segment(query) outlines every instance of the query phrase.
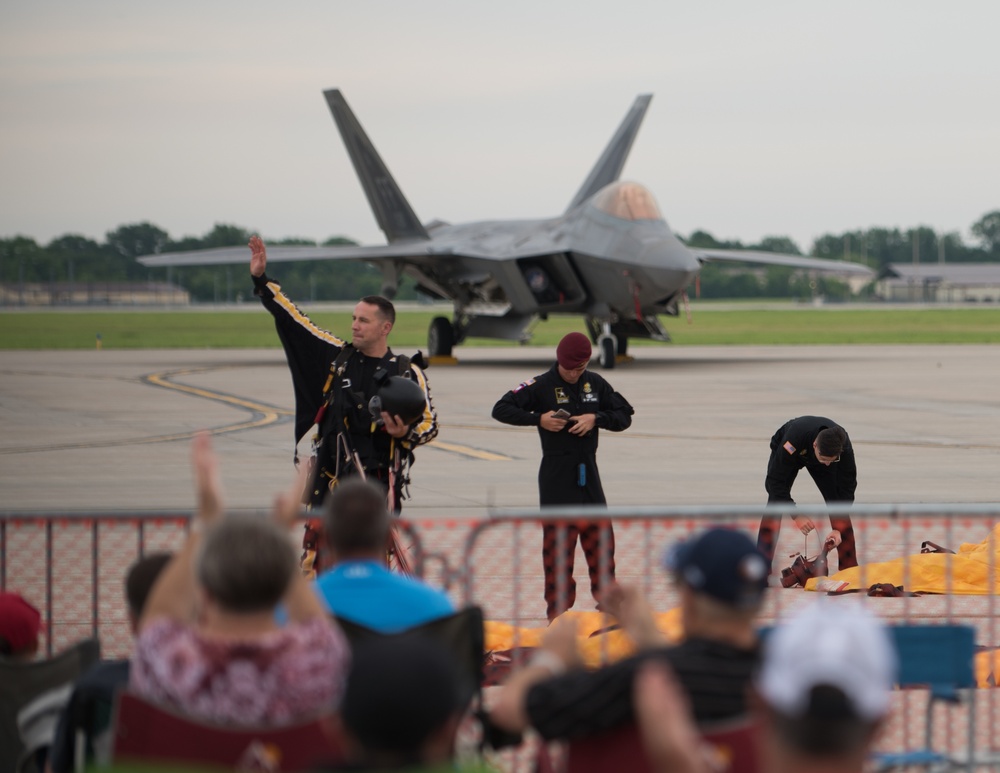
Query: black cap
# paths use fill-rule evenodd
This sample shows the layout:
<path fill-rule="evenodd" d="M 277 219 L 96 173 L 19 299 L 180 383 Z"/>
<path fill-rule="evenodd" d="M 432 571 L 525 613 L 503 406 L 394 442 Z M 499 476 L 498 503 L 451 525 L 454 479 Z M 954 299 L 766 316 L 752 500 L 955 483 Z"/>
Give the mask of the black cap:
<path fill-rule="evenodd" d="M 665 567 L 676 574 L 677 580 L 698 592 L 704 593 L 734 607 L 752 607 L 759 603 L 768 584 L 768 567 L 765 558 L 748 536 L 734 529 L 713 528 L 672 547 L 663 558 Z"/>

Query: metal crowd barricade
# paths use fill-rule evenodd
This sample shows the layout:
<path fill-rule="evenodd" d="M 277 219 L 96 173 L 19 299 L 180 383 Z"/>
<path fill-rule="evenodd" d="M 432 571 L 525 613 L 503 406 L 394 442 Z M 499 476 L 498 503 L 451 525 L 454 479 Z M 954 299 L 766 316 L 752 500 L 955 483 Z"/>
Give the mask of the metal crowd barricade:
<path fill-rule="evenodd" d="M 546 627 L 540 522 L 605 520 L 613 524 L 617 581 L 640 586 L 659 613 L 678 607 L 678 596 L 660 564 L 664 549 L 710 524 L 729 525 L 755 536 L 764 508 L 724 506 L 522 510 L 494 511 L 488 520 L 400 520 L 399 525 L 415 574 L 447 589 L 457 604 L 479 604 L 490 622 L 518 630 L 539 634 Z M 125 657 L 132 647 L 122 583 L 128 566 L 141 555 L 160 550 L 176 550 L 181 544 L 192 511 L 118 512 L 0 512 L 0 590 L 20 591 L 41 609 L 46 625 L 44 651 L 50 655 L 87 636 L 100 637 L 104 657 Z M 800 506 L 793 512 L 816 519 L 819 535 L 805 540 L 785 517 L 773 569 L 775 579 L 791 561 L 790 552 L 817 553 L 828 515 L 851 512 L 862 568 L 918 554 L 924 541 L 957 550 L 964 544 L 985 543 L 986 565 L 980 578 L 987 589 L 996 589 L 1000 543 L 1000 504 L 984 505 Z M 944 556 L 941 594 L 872 599 L 859 592 L 865 603 L 891 623 L 966 623 L 976 627 L 976 644 L 988 655 L 1000 648 L 1000 618 L 996 593 L 969 591 L 946 569 L 954 559 Z M 926 703 L 926 691 L 908 690 L 895 693 L 892 720 L 883 742 L 886 750 L 913 749 L 924 743 L 918 732 Z M 1000 690 L 979 689 L 976 696 L 975 733 L 977 753 L 1000 755 Z M 820 594 L 776 587 L 769 593 L 761 618 L 762 625 L 778 624 L 785 614 Z M 575 610 L 595 610 L 586 565 L 578 547 L 573 567 L 577 585 Z M 934 725 L 943 736 L 934 740 L 938 748 L 964 736 L 963 715 L 956 711 L 950 721 Z M 910 590 L 913 562 L 906 560 L 902 587 Z M 832 552 L 830 570 L 835 571 L 836 553 Z M 608 566 L 601 564 L 600 575 L 608 575 Z M 993 660 L 995 680 L 1000 658 Z M 263 516 L 266 510 L 242 511 Z M 614 622 L 602 617 L 602 626 Z"/>
<path fill-rule="evenodd" d="M 709 524 L 736 527 L 755 537 L 764 508 L 729 506 L 703 507 L 674 507 L 509 509 L 491 512 L 489 520 L 471 525 L 466 542 L 462 568 L 456 573 L 462 582 L 462 601 L 483 604 L 495 620 L 544 620 L 542 599 L 541 534 L 539 523 L 608 520 L 613 525 L 618 579 L 640 585 L 646 593 L 667 603 L 675 600 L 662 568 L 663 550 Z M 994 540 L 993 528 L 1000 523 L 1000 505 L 957 505 L 804 506 L 766 509 L 771 514 L 810 516 L 817 524 L 817 531 L 807 538 L 798 533 L 790 518 L 785 518 L 774 559 L 774 583 L 783 568 L 791 564 L 795 553 L 814 555 L 819 552 L 829 516 L 849 514 L 853 522 L 864 585 L 866 566 L 919 554 L 925 541 L 957 550 L 960 545 Z M 946 572 L 932 618 L 976 617 L 982 622 L 996 621 L 996 599 L 993 594 L 971 595 L 963 588 L 954 588 L 952 575 Z M 585 573 L 578 575 L 577 608 L 587 609 L 590 593 Z M 779 618 L 789 598 L 777 593 L 771 615 Z M 996 586 L 996 551 L 986 548 L 991 557 L 986 574 Z M 584 567 L 579 547 L 574 567 L 576 574 Z M 835 549 L 829 553 L 831 572 L 837 570 Z M 918 609 L 907 608 L 907 615 L 922 615 Z M 427 544 L 434 545 L 434 538 L 425 536 Z M 999 638 L 995 629 L 990 638 Z M 913 607 L 904 599 L 903 607 Z"/>
<path fill-rule="evenodd" d="M 131 649 L 131 634 L 124 594 L 124 578 L 129 567 L 138 557 L 160 551 L 176 551 L 182 545 L 193 511 L 169 511 L 119 512 L 101 511 L 47 512 L 0 512 L 0 591 L 20 592 L 40 610 L 44 624 L 42 651 L 49 657 L 83 638 L 98 637 L 101 641 L 103 658 L 126 658 Z M 413 525 L 403 521 L 397 523 L 415 575 L 423 575 L 425 559 L 422 540 Z M 239 514 L 266 517 L 268 510 L 232 510 Z M 291 538 L 301 544 L 300 532 L 295 531 Z"/>
<path fill-rule="evenodd" d="M 779 586 L 780 569 L 791 565 L 794 551 L 815 556 L 828 529 L 826 518 L 850 513 L 856 537 L 860 579 L 855 597 L 891 624 L 963 623 L 975 627 L 978 647 L 977 669 L 992 672 L 984 677 L 985 685 L 995 685 L 1000 672 L 1000 621 L 997 596 L 1000 543 L 1000 505 L 812 506 L 768 510 L 773 514 L 811 516 L 819 533 L 806 540 L 785 517 L 773 564 L 772 581 L 761 616 L 761 626 L 779 625 L 786 614 L 824 594 Z M 608 519 L 613 526 L 618 582 L 639 586 L 658 612 L 675 609 L 680 597 L 662 566 L 663 550 L 711 524 L 735 527 L 755 538 L 764 507 L 655 507 L 592 509 L 570 508 L 495 511 L 488 520 L 469 529 L 462 572 L 462 600 L 484 606 L 488 619 L 513 626 L 513 650 L 538 642 L 534 629 L 546 626 L 541 559 L 541 523 Z M 911 750 L 924 746 L 922 734 L 928 691 L 911 689 L 894 692 L 892 717 L 879 745 L 882 750 Z M 914 559 L 926 541 L 959 552 L 963 546 L 979 545 L 978 591 L 953 571 L 968 556 L 946 554 L 933 558 L 941 567 L 938 592 L 917 596 L 907 594 L 917 579 L 924 579 Z M 1000 769 L 1000 695 L 995 688 L 975 690 L 974 734 L 977 755 Z M 960 742 L 969 735 L 969 712 L 962 708 L 935 725 L 934 745 L 961 755 Z M 866 591 L 884 575 L 883 564 L 901 559 L 903 595 L 896 597 L 869 597 Z M 594 610 L 586 567 L 578 547 L 574 568 L 577 585 L 575 610 Z M 831 574 L 837 571 L 837 550 L 829 554 Z M 615 621 L 601 617 L 596 624 L 598 632 Z M 507 768 L 528 769 L 521 763 Z"/>

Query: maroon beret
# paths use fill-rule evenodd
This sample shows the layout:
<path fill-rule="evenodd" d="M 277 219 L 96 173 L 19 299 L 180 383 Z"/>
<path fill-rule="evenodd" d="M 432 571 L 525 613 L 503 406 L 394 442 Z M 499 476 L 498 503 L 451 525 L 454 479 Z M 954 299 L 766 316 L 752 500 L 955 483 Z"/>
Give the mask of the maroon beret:
<path fill-rule="evenodd" d="M 589 361 L 592 353 L 591 344 L 586 336 L 578 332 L 572 332 L 563 337 L 557 347 L 556 355 L 558 364 L 567 370 L 572 370 Z"/>

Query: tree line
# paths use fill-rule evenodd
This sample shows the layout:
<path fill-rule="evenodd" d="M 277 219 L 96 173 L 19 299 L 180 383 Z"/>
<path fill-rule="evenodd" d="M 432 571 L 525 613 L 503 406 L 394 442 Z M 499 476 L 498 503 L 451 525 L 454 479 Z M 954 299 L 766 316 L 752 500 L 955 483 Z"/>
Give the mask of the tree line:
<path fill-rule="evenodd" d="M 138 255 L 246 245 L 252 232 L 237 225 L 217 224 L 202 237 L 186 236 L 174 241 L 166 231 L 149 222 L 124 225 L 106 233 L 103 243 L 78 234 L 67 234 L 42 245 L 25 236 L 0 239 L 0 283 L 10 286 L 27 283 L 91 283 L 169 281 L 186 289 L 194 302 L 231 302 L 247 298 L 252 290 L 247 265 L 160 268 L 148 269 L 135 260 Z M 978 244 L 966 245 L 958 232 L 939 234 L 926 226 L 906 230 L 875 228 L 824 235 L 815 240 L 808 255 L 828 259 L 842 259 L 866 264 L 879 272 L 891 263 L 934 262 L 1000 262 L 1000 209 L 984 214 L 970 229 Z M 818 293 L 831 298 L 848 297 L 847 285 L 835 279 L 821 278 L 813 282 L 791 269 L 775 267 L 742 270 L 708 263 L 700 274 L 701 297 L 807 297 Z M 274 271 L 291 297 L 305 300 L 350 300 L 379 292 L 382 277 L 376 268 L 359 262 L 348 261 L 335 263 L 303 261 L 278 264 Z M 792 239 L 782 236 L 769 236 L 754 244 L 716 240 L 708 231 L 696 230 L 683 240 L 688 246 L 759 250 L 798 255 L 804 254 Z M 402 280 L 398 298 L 411 299 L 418 297 L 412 281 Z M 276 245 L 316 245 L 315 241 L 294 238 L 268 241 Z M 322 245 L 349 245 L 357 243 L 345 237 L 332 237 Z"/>
<path fill-rule="evenodd" d="M 935 263 L 941 261 L 951 263 L 1000 262 L 1000 209 L 984 215 L 971 226 L 971 231 L 978 244 L 968 246 L 957 231 L 940 234 L 925 226 L 905 230 L 882 228 L 859 229 L 836 234 L 824 234 L 814 241 L 808 256 L 833 260 L 841 259 L 870 266 L 878 275 L 890 264 Z M 831 299 L 845 299 L 851 295 L 846 283 L 831 277 L 820 277 L 813 282 L 792 269 L 774 266 L 752 271 L 735 269 L 717 264 L 708 264 L 701 271 L 701 296 L 707 298 L 776 297 L 795 297 L 804 298 L 819 294 Z M 719 241 L 706 231 L 697 230 L 684 242 L 693 247 L 757 250 L 797 255 L 803 254 L 792 239 L 782 236 L 766 237 L 756 244 L 745 244 L 738 241 Z"/>
<path fill-rule="evenodd" d="M 188 291 L 193 302 L 210 303 L 229 303 L 247 299 L 252 293 L 248 249 L 246 265 L 196 266 L 151 269 L 138 264 L 136 257 L 143 255 L 246 245 L 251 235 L 249 230 L 236 225 L 218 224 L 202 237 L 187 236 L 174 241 L 166 231 L 148 221 L 121 226 L 107 233 L 103 243 L 73 233 L 57 238 L 43 246 L 24 236 L 0 240 L 0 283 L 15 286 L 24 283 L 68 283 L 81 287 L 92 284 L 128 282 L 169 282 Z M 348 300 L 380 292 L 381 274 L 376 268 L 353 261 L 338 262 L 335 272 L 329 262 L 297 261 L 277 264 L 270 274 L 281 280 L 283 287 L 291 297 L 304 300 Z M 317 246 L 314 240 L 288 238 L 269 240 L 268 244 Z M 332 237 L 322 245 L 352 245 L 357 243 L 344 237 Z M 400 287 L 399 298 L 416 298 L 415 288 Z"/>

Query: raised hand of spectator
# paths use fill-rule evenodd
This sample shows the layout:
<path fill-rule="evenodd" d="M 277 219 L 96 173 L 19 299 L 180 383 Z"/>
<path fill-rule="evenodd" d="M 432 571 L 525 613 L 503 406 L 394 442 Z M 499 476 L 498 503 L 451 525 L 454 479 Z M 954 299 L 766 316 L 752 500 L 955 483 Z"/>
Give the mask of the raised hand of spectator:
<path fill-rule="evenodd" d="M 220 520 L 224 511 L 222 486 L 218 458 L 213 449 L 210 434 L 206 431 L 200 431 L 192 438 L 191 459 L 195 488 L 196 512 L 184 544 L 163 570 L 151 591 L 137 628 L 140 633 L 152 621 L 160 617 L 165 617 L 184 622 L 194 619 L 197 607 L 194 558 L 204 528 Z"/>
<path fill-rule="evenodd" d="M 309 464 L 299 464 L 296 469 L 295 478 L 290 487 L 276 496 L 272 509 L 272 519 L 280 526 L 290 529 L 294 526 L 301 512 L 301 498 L 302 492 L 309 483 L 309 479 L 313 472 L 313 467 Z"/>
<path fill-rule="evenodd" d="M 314 618 L 328 619 L 328 613 L 310 584 L 300 571 L 296 571 L 290 583 L 284 600 L 289 620 L 293 622 L 301 622 Z M 275 497 L 271 517 L 278 526 L 289 531 L 295 526 L 301 511 L 301 494 L 312 473 L 311 465 L 301 464 L 297 467 L 295 478 L 289 487 Z"/>
<path fill-rule="evenodd" d="M 218 519 L 224 511 L 224 496 L 219 467 L 218 458 L 213 449 L 210 434 L 204 430 L 197 433 L 193 438 L 191 451 L 196 493 L 196 518 L 202 523 L 206 525 Z"/>
<path fill-rule="evenodd" d="M 554 654 L 561 662 L 561 667 L 557 667 L 555 671 L 563 671 L 568 668 L 580 665 L 580 657 L 578 647 L 578 628 L 576 619 L 568 617 L 560 617 L 548 628 L 543 636 L 541 644 L 544 651 Z"/>
<path fill-rule="evenodd" d="M 666 640 L 656 623 L 653 610 L 642 591 L 636 587 L 613 583 L 601 594 L 601 605 L 602 609 L 617 618 L 625 630 L 632 638 L 640 650 L 664 645 Z"/>

